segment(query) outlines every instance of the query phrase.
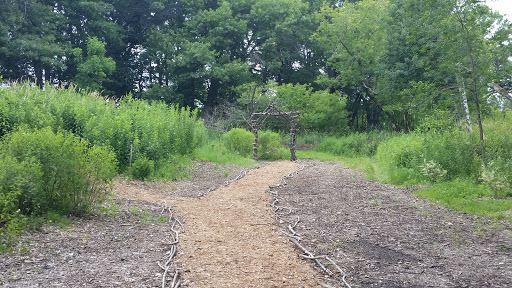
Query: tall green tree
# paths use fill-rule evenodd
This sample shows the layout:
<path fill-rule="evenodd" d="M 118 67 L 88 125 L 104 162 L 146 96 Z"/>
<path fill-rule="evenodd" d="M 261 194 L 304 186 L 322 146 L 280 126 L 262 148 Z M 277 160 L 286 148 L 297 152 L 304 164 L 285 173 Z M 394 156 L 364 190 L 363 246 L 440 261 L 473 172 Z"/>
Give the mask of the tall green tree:
<path fill-rule="evenodd" d="M 401 131 L 400 123 L 392 110 L 386 109 L 379 83 L 380 69 L 383 57 L 385 53 L 387 29 L 386 24 L 388 16 L 389 2 L 385 0 L 378 1 L 364 0 L 353 4 L 348 3 L 336 8 L 324 6 L 321 11 L 324 19 L 312 39 L 322 44 L 326 53 L 330 53 L 327 62 L 328 66 L 336 72 L 335 76 L 347 92 L 352 92 L 350 96 L 353 103 L 369 102 L 371 109 L 385 116 L 395 131 Z M 370 111 L 365 112 L 370 115 Z"/>
<path fill-rule="evenodd" d="M 95 37 L 89 37 L 85 54 L 80 48 L 74 48 L 75 60 L 78 63 L 77 68 L 78 72 L 73 81 L 79 88 L 88 89 L 95 91 L 101 90 L 103 87 L 102 85 L 106 79 L 106 77 L 114 72 L 116 63 L 111 58 L 105 57 L 106 50 L 105 48 L 105 44 L 100 41 Z"/>
<path fill-rule="evenodd" d="M 0 73 L 4 78 L 13 80 L 26 79 L 33 79 L 42 88 L 45 80 L 50 81 L 53 72 L 64 68 L 63 59 L 70 47 L 67 43 L 62 41 L 61 34 L 62 28 L 65 24 L 64 18 L 61 14 L 53 12 L 53 7 L 35 0 L 14 0 L 4 2 L 0 11 L 0 31 L 2 35 L 0 38 Z"/>

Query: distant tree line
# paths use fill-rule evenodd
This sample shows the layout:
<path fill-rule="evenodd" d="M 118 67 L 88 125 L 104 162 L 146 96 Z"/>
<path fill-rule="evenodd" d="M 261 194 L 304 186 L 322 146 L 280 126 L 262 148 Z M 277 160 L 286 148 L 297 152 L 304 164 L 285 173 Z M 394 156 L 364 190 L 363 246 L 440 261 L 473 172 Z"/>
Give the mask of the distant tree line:
<path fill-rule="evenodd" d="M 410 131 L 426 123 L 462 122 L 471 128 L 471 119 L 478 118 L 493 106 L 504 109 L 512 106 L 507 97 L 490 98 L 492 91 L 502 95 L 512 89 L 512 47 L 511 24 L 477 0 L 369 0 L 355 1 L 285 0 L 62 0 L 0 0 L 0 74 L 5 81 L 29 79 L 42 87 L 45 82 L 68 87 L 72 82 L 79 87 L 91 89 L 118 99 L 130 92 L 136 97 L 194 108 L 202 106 L 204 114 L 223 103 L 234 103 L 244 95 L 243 87 L 264 87 L 270 83 L 291 93 L 289 89 L 309 90 L 314 98 L 315 92 L 326 91 L 331 94 L 329 108 L 342 107 L 340 113 L 347 121 L 336 120 L 342 127 L 333 127 L 329 121 L 321 121 L 325 131 L 361 131 L 381 128 L 399 131 Z M 292 103 L 303 100 L 288 97 L 285 106 L 298 107 L 305 103 Z M 318 104 L 313 114 L 320 119 L 327 119 Z M 490 90 L 489 84 L 500 87 L 501 91 Z M 339 106 L 331 101 L 344 102 Z"/>

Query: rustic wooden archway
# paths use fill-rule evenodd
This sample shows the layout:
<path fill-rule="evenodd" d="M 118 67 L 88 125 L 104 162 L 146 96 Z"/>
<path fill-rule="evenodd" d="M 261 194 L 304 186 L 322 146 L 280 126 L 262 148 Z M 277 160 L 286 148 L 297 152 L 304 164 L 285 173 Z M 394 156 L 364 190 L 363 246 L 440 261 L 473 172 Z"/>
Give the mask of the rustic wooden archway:
<path fill-rule="evenodd" d="M 296 159 L 295 153 L 296 145 L 297 126 L 298 126 L 300 119 L 300 111 L 283 112 L 278 109 L 276 103 L 272 102 L 266 108 L 263 112 L 257 113 L 252 113 L 251 118 L 251 127 L 255 137 L 253 145 L 254 155 L 254 159 L 258 161 L 258 131 L 261 124 L 270 116 L 276 117 L 280 117 L 285 120 L 288 121 L 290 130 L 290 137 L 288 145 L 290 149 L 291 155 L 291 161 L 295 161 Z"/>

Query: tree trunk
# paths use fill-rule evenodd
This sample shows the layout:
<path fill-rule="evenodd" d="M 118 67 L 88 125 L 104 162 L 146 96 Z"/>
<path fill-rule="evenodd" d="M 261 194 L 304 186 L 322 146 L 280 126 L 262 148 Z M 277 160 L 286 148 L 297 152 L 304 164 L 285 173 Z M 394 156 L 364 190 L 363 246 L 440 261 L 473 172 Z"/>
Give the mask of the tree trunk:
<path fill-rule="evenodd" d="M 486 164 L 485 155 L 485 150 L 484 135 L 481 117 L 481 113 L 479 104 L 477 84 L 477 77 L 475 69 L 476 67 L 473 56 L 472 51 L 471 45 L 469 41 L 469 34 L 467 29 L 464 23 L 464 21 L 460 14 L 458 16 L 458 20 L 460 24 L 462 29 L 468 55 L 471 64 L 471 68 L 470 72 L 472 81 L 472 92 L 477 114 L 477 119 L 479 128 L 481 151 L 482 157 L 482 161 L 484 165 Z"/>
<path fill-rule="evenodd" d="M 466 124 L 466 129 L 468 132 L 472 132 L 472 124 L 468 105 L 468 101 L 466 93 L 466 89 L 465 87 L 463 78 L 459 75 L 457 77 L 457 81 L 460 83 L 459 90 L 461 92 L 462 102 L 463 103 L 461 103 L 464 115 L 464 120 Z"/>
<path fill-rule="evenodd" d="M 35 60 L 33 65 L 34 65 L 35 74 L 36 78 L 36 83 L 40 89 L 43 89 L 44 87 L 43 73 L 43 69 L 42 64 L 40 60 Z"/>
<path fill-rule="evenodd" d="M 44 76 L 45 82 L 47 82 L 51 84 L 51 69 L 49 67 L 45 67 L 44 72 Z"/>
<path fill-rule="evenodd" d="M 213 107 L 217 105 L 218 94 L 220 87 L 220 80 L 215 78 L 211 78 L 213 79 L 210 79 L 210 83 L 208 91 L 207 98 L 205 105 L 206 110 L 210 110 L 214 108 Z"/>

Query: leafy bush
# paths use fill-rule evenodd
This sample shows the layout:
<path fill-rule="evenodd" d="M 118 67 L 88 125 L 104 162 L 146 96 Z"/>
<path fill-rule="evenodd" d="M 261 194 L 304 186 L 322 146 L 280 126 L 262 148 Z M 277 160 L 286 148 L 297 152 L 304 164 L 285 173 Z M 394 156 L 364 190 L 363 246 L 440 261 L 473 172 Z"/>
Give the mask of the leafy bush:
<path fill-rule="evenodd" d="M 428 161 L 433 161 L 439 164 L 443 169 L 447 171 L 446 176 L 446 180 L 450 180 L 458 177 L 478 179 L 480 172 L 481 160 L 478 136 L 477 135 L 478 132 L 472 134 L 464 131 L 453 130 L 443 133 L 428 133 L 422 134 L 423 138 L 423 148 L 424 158 Z"/>
<path fill-rule="evenodd" d="M 485 181 L 493 190 L 497 194 L 512 196 L 512 133 L 510 133 L 510 128 L 512 125 L 512 111 L 508 111 L 506 114 L 501 112 L 495 112 L 494 117 L 486 120 L 484 123 L 486 147 L 486 158 L 488 167 L 483 167 L 482 172 L 485 170 L 494 173 L 494 180 L 490 182 L 489 181 Z M 502 182 L 505 187 L 501 190 L 499 182 Z"/>
<path fill-rule="evenodd" d="M 421 170 L 421 174 L 422 174 L 427 177 L 427 179 L 431 182 L 438 182 L 443 179 L 447 173 L 447 170 L 444 170 L 441 165 L 431 160 L 429 161 L 424 160 L 424 165 L 420 166 Z"/>
<path fill-rule="evenodd" d="M 283 155 L 282 150 L 284 149 L 281 144 L 281 138 L 279 134 L 275 132 L 269 131 L 260 131 L 258 137 L 258 157 L 261 159 L 270 160 L 274 160 L 281 159 L 282 155 Z"/>
<path fill-rule="evenodd" d="M 416 134 L 407 134 L 395 137 L 394 137 L 382 142 L 379 146 L 375 157 L 382 174 L 387 179 L 385 180 L 395 184 L 400 184 L 417 181 L 423 178 L 420 169 L 424 162 L 424 154 L 423 139 L 422 135 Z"/>
<path fill-rule="evenodd" d="M 325 138 L 317 145 L 316 150 L 320 152 L 327 152 L 335 155 L 351 157 L 364 156 L 374 156 L 380 143 L 391 136 L 392 134 L 385 132 L 370 132 L 368 133 L 356 133 L 343 137 L 338 138 L 330 137 Z"/>
<path fill-rule="evenodd" d="M 253 151 L 254 134 L 246 129 L 238 128 L 234 128 L 229 131 L 223 135 L 222 140 L 225 146 L 232 151 L 235 152 L 244 157 L 249 157 L 252 155 Z"/>
<path fill-rule="evenodd" d="M 135 161 L 130 169 L 130 172 L 133 178 L 139 179 L 143 181 L 148 178 L 153 174 L 154 168 L 154 161 L 150 160 L 146 157 L 142 155 L 139 155 L 136 161 Z"/>
<path fill-rule="evenodd" d="M 22 129 L 6 136 L 0 144 L 0 157 L 2 165 L 9 170 L 0 174 L 0 193 L 5 200 L 4 205 L 10 205 L 6 213 L 12 215 L 13 209 L 24 215 L 42 215 L 49 211 L 53 211 L 63 214 L 71 214 L 80 215 L 88 212 L 91 206 L 101 201 L 106 192 L 111 188 L 111 181 L 116 173 L 116 161 L 113 153 L 105 148 L 90 144 L 74 135 L 62 132 L 55 133 L 48 128 L 35 131 Z"/>
<path fill-rule="evenodd" d="M 248 167 L 255 165 L 255 161 L 249 158 L 243 157 L 235 152 L 227 148 L 223 142 L 219 139 L 214 140 L 210 140 L 208 144 L 204 145 L 196 150 L 194 153 L 194 159 L 205 161 L 218 163 L 222 164 L 226 164 L 228 163 Z"/>
<path fill-rule="evenodd" d="M 20 213 L 20 201 L 23 201 L 23 193 L 34 195 L 38 193 L 41 180 L 41 176 L 40 165 L 32 158 L 19 161 L 14 158 L 10 155 L 1 154 L 0 159 L 0 251 L 7 247 L 11 246 L 18 235 L 24 228 L 26 220 L 26 216 Z"/>

